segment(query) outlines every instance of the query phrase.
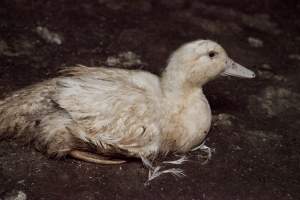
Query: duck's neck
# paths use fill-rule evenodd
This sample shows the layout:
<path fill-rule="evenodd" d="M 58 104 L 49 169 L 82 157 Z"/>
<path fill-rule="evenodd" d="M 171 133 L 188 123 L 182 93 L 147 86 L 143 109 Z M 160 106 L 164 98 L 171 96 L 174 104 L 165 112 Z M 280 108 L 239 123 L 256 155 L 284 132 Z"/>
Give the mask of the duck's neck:
<path fill-rule="evenodd" d="M 164 72 L 163 73 L 161 79 L 161 85 L 165 98 L 170 99 L 176 100 L 180 100 L 185 98 L 190 94 L 195 91 L 201 89 L 201 85 L 194 84 L 189 81 L 187 76 L 184 71 L 175 70 L 169 66 L 168 66 Z"/>
<path fill-rule="evenodd" d="M 164 114 L 164 126 L 162 130 L 162 140 L 161 151 L 164 152 L 175 151 L 184 152 L 190 150 L 191 147 L 201 142 L 205 136 L 210 126 L 211 114 L 208 102 L 202 91 L 202 87 L 200 86 L 190 84 L 187 80 L 184 74 L 176 73 L 176 71 L 170 71 L 166 70 L 163 74 L 161 80 L 161 85 L 164 95 L 162 111 Z"/>

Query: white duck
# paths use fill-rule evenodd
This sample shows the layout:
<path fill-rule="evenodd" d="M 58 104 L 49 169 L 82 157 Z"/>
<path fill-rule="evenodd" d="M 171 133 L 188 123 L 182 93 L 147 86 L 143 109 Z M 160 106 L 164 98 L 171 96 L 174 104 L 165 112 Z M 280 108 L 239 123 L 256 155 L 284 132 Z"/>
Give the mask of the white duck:
<path fill-rule="evenodd" d="M 112 158 L 121 155 L 130 157 L 145 158 L 154 158 L 159 154 L 166 154 L 170 152 L 187 152 L 202 142 L 210 129 L 211 121 L 211 112 L 209 104 L 201 89 L 204 84 L 221 74 L 250 78 L 255 76 L 253 72 L 232 61 L 221 46 L 211 40 L 198 40 L 184 45 L 173 53 L 163 74 L 159 77 L 148 72 L 137 70 L 129 70 L 113 68 L 91 67 L 78 66 L 64 70 L 62 76 L 31 86 L 16 92 L 0 102 L 0 136 L 14 136 L 33 142 L 36 148 L 47 153 L 59 157 L 67 155 L 86 161 L 104 164 L 122 163 L 124 160 L 116 160 Z"/>

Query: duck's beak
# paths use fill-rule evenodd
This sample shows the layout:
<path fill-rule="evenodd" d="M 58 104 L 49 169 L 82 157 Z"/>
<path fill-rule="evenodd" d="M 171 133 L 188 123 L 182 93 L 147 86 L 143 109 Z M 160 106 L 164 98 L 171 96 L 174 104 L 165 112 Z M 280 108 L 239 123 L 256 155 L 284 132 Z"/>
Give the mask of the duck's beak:
<path fill-rule="evenodd" d="M 244 78 L 255 78 L 255 73 L 252 71 L 233 61 L 232 59 L 228 58 L 228 61 L 227 59 L 225 70 L 221 75 L 228 76 L 232 76 Z"/>

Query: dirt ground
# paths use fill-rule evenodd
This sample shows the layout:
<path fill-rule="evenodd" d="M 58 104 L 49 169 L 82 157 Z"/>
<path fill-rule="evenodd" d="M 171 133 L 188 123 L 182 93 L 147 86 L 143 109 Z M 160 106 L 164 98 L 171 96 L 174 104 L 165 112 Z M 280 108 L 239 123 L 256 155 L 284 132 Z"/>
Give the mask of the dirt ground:
<path fill-rule="evenodd" d="M 210 102 L 214 116 L 213 126 L 207 139 L 207 145 L 215 149 L 210 161 L 204 164 L 199 151 L 188 155 L 190 161 L 181 166 L 187 177 L 177 179 L 169 175 L 164 175 L 154 180 L 148 185 L 144 185 L 148 172 L 139 161 L 134 161 L 118 166 L 104 166 L 86 163 L 68 158 L 61 160 L 50 159 L 28 146 L 24 146 L 14 141 L 0 141 L 0 199 L 56 199 L 80 199 L 84 200 L 105 199 L 171 199 L 236 200 L 293 200 L 300 199 L 300 40 L 300 1 L 244 1 L 233 0 L 224 2 L 220 0 L 208 1 L 177 0 L 145 1 L 140 0 L 130 1 L 105 0 L 91 1 L 71 1 L 61 0 L 53 1 L 5 0 L 0 2 L 0 97 L 18 89 L 54 76 L 58 70 L 74 64 L 119 66 L 129 68 L 139 68 L 158 74 L 164 69 L 168 56 L 180 45 L 188 41 L 201 38 L 208 38 L 219 42 L 234 60 L 254 70 L 258 76 L 253 80 L 246 80 L 222 77 L 208 84 L 204 89 Z"/>

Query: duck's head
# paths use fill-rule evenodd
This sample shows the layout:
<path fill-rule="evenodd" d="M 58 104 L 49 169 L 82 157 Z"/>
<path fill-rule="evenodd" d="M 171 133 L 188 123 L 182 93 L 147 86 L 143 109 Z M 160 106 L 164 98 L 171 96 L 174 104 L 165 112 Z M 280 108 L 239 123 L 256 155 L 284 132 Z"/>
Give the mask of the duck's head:
<path fill-rule="evenodd" d="M 230 59 L 224 49 L 220 45 L 215 42 L 208 40 L 197 40 L 184 45 L 174 52 L 170 58 L 168 66 L 166 70 L 168 72 L 174 73 L 175 76 L 182 76 L 186 83 L 199 86 L 204 84 L 210 80 L 213 79 L 219 75 L 228 75 L 240 77 L 245 78 L 255 78 L 255 73 Z"/>

